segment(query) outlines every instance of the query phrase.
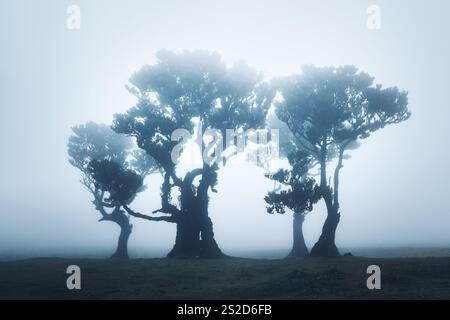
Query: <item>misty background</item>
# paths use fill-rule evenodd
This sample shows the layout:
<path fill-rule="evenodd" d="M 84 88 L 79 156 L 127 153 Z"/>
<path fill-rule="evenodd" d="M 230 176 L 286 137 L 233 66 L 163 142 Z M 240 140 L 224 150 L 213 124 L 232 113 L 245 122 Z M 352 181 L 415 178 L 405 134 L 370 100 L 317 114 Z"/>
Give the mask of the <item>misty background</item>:
<path fill-rule="evenodd" d="M 448 101 L 450 65 L 450 43 L 448 39 L 450 3 L 446 0 L 420 1 L 393 0 L 349 1 L 301 1 L 297 0 L 229 1 L 102 1 L 5 0 L 0 2 L 0 104 L 1 110 L 0 205 L 0 256 L 89 255 L 101 254 L 106 257 L 114 251 L 119 230 L 114 223 L 98 222 L 100 217 L 91 202 L 91 194 L 79 183 L 80 173 L 67 162 L 67 142 L 72 126 L 90 121 L 110 124 L 114 114 L 125 111 L 136 102 L 124 87 L 128 78 L 143 65 L 155 63 L 155 53 L 164 48 L 169 50 L 204 49 L 218 52 L 228 64 L 243 59 L 264 73 L 267 78 L 298 73 L 302 64 L 314 64 L 318 66 L 352 64 L 374 76 L 375 82 L 409 91 L 410 120 L 375 133 L 361 145 L 343 165 L 340 191 L 342 216 L 336 239 L 337 247 L 450 247 L 449 152 L 450 131 L 448 125 L 450 110 Z M 216 239 L 225 253 L 246 255 L 263 250 L 288 250 L 292 238 L 292 214 L 268 215 L 263 198 L 274 183 L 264 178 L 263 171 L 251 164 L 226 166 L 219 174 L 218 194 L 211 194 L 210 215 L 214 223 Z M 134 227 L 128 246 L 132 257 L 164 256 L 174 244 L 175 225 L 132 219 Z M 147 213 L 160 207 L 160 177 L 155 175 L 146 180 L 148 188 L 133 204 L 136 210 Z M 306 219 L 304 227 L 306 242 L 310 246 L 318 239 L 326 212 L 321 202 Z M 66 28 L 67 7 L 73 4 L 81 7 L 81 30 L 70 30 Z M 368 6 L 374 4 L 381 8 L 381 30 L 369 30 L 366 25 Z"/>

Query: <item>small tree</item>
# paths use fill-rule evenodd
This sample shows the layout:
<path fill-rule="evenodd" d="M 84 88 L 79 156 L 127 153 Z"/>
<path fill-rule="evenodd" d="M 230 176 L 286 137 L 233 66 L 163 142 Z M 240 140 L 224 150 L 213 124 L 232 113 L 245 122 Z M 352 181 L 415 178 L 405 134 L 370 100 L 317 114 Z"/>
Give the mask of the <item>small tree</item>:
<path fill-rule="evenodd" d="M 282 187 L 275 191 L 269 192 L 265 199 L 268 205 L 267 208 L 268 213 L 272 214 L 275 212 L 284 215 L 286 207 L 293 212 L 293 247 L 288 257 L 298 258 L 302 258 L 308 255 L 308 251 L 303 234 L 303 223 L 306 214 L 312 211 L 314 204 L 321 199 L 319 188 L 314 179 L 308 176 L 308 170 L 312 160 L 310 156 L 304 152 L 291 152 L 288 158 L 292 168 L 288 170 L 281 169 L 272 174 L 266 174 L 267 177 L 279 183 Z"/>
<path fill-rule="evenodd" d="M 143 154 L 135 150 L 131 139 L 115 133 L 108 126 L 90 122 L 84 125 L 77 126 L 72 129 L 73 133 L 69 139 L 68 146 L 69 162 L 75 167 L 81 171 L 81 183 L 90 191 L 94 198 L 92 202 L 97 210 L 101 215 L 100 221 L 112 221 L 119 225 L 120 233 L 117 248 L 112 258 L 128 258 L 127 242 L 133 229 L 128 216 L 121 208 L 123 203 L 130 203 L 135 197 L 137 193 L 143 190 L 143 177 L 153 171 L 154 165 L 150 159 L 146 159 Z M 132 171 L 133 167 L 137 169 Z"/>
<path fill-rule="evenodd" d="M 320 238 L 311 251 L 312 256 L 332 256 L 339 255 L 335 242 L 335 234 L 340 219 L 339 192 L 339 179 L 346 151 L 352 148 L 360 140 L 368 138 L 372 132 L 379 130 L 390 124 L 395 124 L 407 120 L 410 116 L 407 106 L 407 93 L 395 87 L 383 89 L 381 85 L 373 86 L 373 78 L 366 73 L 360 72 L 354 66 L 332 67 L 319 68 L 311 66 L 304 66 L 302 75 L 285 78 L 279 82 L 279 87 L 283 97 L 282 101 L 278 103 L 276 110 L 277 117 L 287 125 L 295 138 L 297 145 L 307 152 L 317 161 L 320 171 L 320 191 L 327 208 L 327 215 Z M 335 159 L 337 163 L 332 177 L 327 175 L 327 167 Z"/>

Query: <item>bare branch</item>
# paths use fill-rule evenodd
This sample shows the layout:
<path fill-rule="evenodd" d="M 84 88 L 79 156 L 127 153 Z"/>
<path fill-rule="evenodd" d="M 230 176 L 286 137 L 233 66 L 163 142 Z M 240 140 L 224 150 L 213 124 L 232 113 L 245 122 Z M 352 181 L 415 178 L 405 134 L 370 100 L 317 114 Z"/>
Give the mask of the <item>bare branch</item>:
<path fill-rule="evenodd" d="M 132 216 L 146 220 L 153 221 L 164 221 L 172 223 L 176 223 L 176 219 L 172 216 L 163 216 L 153 217 L 136 212 L 135 212 L 128 207 L 127 205 L 123 205 L 123 207 L 127 212 L 129 214 Z"/>

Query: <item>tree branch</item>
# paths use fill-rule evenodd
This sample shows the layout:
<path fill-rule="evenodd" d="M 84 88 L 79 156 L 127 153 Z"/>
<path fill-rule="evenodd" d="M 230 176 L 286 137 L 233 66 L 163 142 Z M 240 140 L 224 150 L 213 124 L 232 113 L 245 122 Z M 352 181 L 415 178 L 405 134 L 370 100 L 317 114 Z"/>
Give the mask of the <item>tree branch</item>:
<path fill-rule="evenodd" d="M 333 202 L 337 212 L 338 208 L 339 210 L 339 175 L 340 171 L 343 166 L 342 161 L 343 163 L 343 156 L 345 148 L 346 147 L 341 147 L 339 151 L 338 163 L 335 169 L 334 174 L 334 197 Z"/>
<path fill-rule="evenodd" d="M 136 212 L 135 212 L 128 207 L 127 205 L 123 205 L 123 207 L 127 212 L 129 214 L 132 216 L 143 219 L 151 221 L 164 221 L 172 223 L 176 223 L 176 219 L 172 216 L 163 216 L 153 217 Z"/>

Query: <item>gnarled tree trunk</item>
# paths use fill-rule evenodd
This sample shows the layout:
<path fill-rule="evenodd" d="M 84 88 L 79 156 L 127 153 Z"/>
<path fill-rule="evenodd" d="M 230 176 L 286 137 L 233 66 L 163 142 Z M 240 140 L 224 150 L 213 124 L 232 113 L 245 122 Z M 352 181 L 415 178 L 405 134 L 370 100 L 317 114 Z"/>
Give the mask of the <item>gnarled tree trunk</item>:
<path fill-rule="evenodd" d="M 214 237 L 213 223 L 209 215 L 209 200 L 208 191 L 210 187 L 213 191 L 212 184 L 213 179 L 212 176 L 216 174 L 211 167 L 204 165 L 203 174 L 202 178 L 197 191 L 197 209 L 196 214 L 198 214 L 198 218 L 197 220 L 199 224 L 200 234 L 200 247 L 199 256 L 203 258 L 220 258 L 225 256 L 219 247 Z"/>
<path fill-rule="evenodd" d="M 192 214 L 185 214 L 177 220 L 176 225 L 176 236 L 175 243 L 173 247 L 166 257 L 170 258 L 193 258 L 198 256 L 199 246 L 199 230 L 198 226 L 193 219 Z"/>
<path fill-rule="evenodd" d="M 310 254 L 311 256 L 334 257 L 340 255 L 335 243 L 336 230 L 340 220 L 339 205 L 339 173 L 342 166 L 343 153 L 344 149 L 340 150 L 338 163 L 334 172 L 334 190 L 327 184 L 326 165 L 326 144 L 324 143 L 322 147 L 322 157 L 320 163 L 321 182 L 320 184 L 321 192 L 327 208 L 327 217 L 324 223 L 321 236 L 311 250 Z"/>
<path fill-rule="evenodd" d="M 201 216 L 198 210 L 194 212 L 186 213 L 176 222 L 177 227 L 175 244 L 167 256 L 169 258 L 217 258 L 224 257 L 224 255 L 217 244 L 214 238 L 213 224 L 208 215 Z"/>
<path fill-rule="evenodd" d="M 308 250 L 304 238 L 303 233 L 303 229 L 304 215 L 301 213 L 294 213 L 293 218 L 293 246 L 291 251 L 288 256 L 288 258 L 305 258 L 308 254 Z"/>
<path fill-rule="evenodd" d="M 336 231 L 340 218 L 339 213 L 335 212 L 329 212 L 326 219 L 322 229 L 322 233 L 319 239 L 312 249 L 311 248 L 310 256 L 316 256 L 329 257 L 340 256 L 339 252 L 335 244 L 335 237 Z"/>
<path fill-rule="evenodd" d="M 111 221 L 116 222 L 120 227 L 120 233 L 117 246 L 115 253 L 110 258 L 119 259 L 129 259 L 128 252 L 128 240 L 130 235 L 132 231 L 132 226 L 130 223 L 128 217 L 121 211 L 117 210 L 112 213 L 111 217 Z"/>
<path fill-rule="evenodd" d="M 199 257 L 204 258 L 220 258 L 225 256 L 219 247 L 214 237 L 213 224 L 208 214 L 200 219 L 201 220 L 200 225 L 200 246 Z"/>
<path fill-rule="evenodd" d="M 181 204 L 181 213 L 177 221 L 177 232 L 175 244 L 167 257 L 172 258 L 218 258 L 225 257 L 214 238 L 213 224 L 209 216 L 208 207 L 209 203 L 208 190 L 210 188 L 212 169 L 205 165 L 203 169 L 198 169 L 191 172 L 187 173 L 182 183 L 180 200 Z M 195 194 L 192 183 L 195 177 L 201 174 L 202 178 Z"/>

